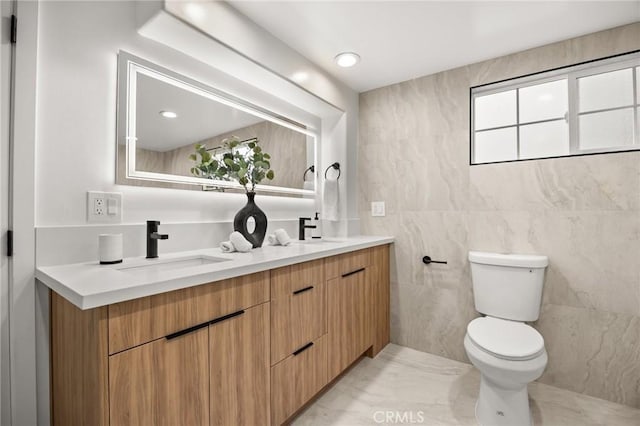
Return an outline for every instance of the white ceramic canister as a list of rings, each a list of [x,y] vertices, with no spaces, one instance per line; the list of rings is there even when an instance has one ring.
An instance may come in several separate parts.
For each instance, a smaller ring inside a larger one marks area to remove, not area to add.
[[[99,234],[99,258],[100,264],[113,264],[122,262],[123,256],[123,241],[122,234]]]

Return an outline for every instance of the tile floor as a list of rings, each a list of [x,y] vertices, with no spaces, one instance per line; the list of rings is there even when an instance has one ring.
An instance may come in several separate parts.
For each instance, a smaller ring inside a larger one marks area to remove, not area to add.
[[[387,424],[440,425],[476,425],[474,414],[475,399],[479,385],[479,373],[470,365],[396,345],[390,344],[374,359],[364,358],[332,387],[295,419],[293,424],[297,426],[349,426]],[[529,388],[534,425],[557,426],[580,426],[601,425],[614,426],[640,426],[640,410],[534,382]],[[386,411],[391,412],[389,422],[385,420]]]

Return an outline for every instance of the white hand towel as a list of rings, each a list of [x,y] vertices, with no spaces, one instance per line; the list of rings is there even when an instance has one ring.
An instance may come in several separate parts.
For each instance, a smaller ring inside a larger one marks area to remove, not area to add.
[[[275,234],[269,234],[267,237],[267,239],[270,245],[275,246],[281,244],[279,243]]]
[[[229,238],[235,249],[239,252],[249,252],[253,248],[253,244],[245,239],[243,235],[237,231],[234,231]]]
[[[226,253],[230,253],[236,251],[236,250],[233,244],[229,241],[225,241],[220,243],[220,247],[222,252]]]
[[[304,181],[303,185],[303,189],[305,190],[309,190],[314,191],[315,189],[315,185],[314,181]],[[303,194],[303,198],[314,198],[315,196],[315,192],[314,194],[310,194],[307,193]]]
[[[278,243],[284,246],[288,246],[291,242],[291,239],[287,233],[284,229],[281,228],[274,231],[274,234]]]
[[[329,178],[324,181],[323,194],[323,215],[324,219],[331,221],[339,221],[339,189],[338,180]]]

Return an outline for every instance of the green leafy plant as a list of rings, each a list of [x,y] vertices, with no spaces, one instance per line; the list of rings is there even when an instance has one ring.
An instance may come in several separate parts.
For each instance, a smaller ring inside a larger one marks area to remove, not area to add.
[[[265,179],[272,180],[275,175],[270,165],[270,155],[262,151],[257,138],[242,142],[237,137],[233,136],[223,140],[221,146],[209,151],[205,145],[195,144],[195,153],[189,156],[190,160],[196,162],[195,166],[191,168],[191,173],[195,176],[217,180],[236,181],[242,185],[247,193],[255,191],[255,186]],[[218,151],[220,154],[212,154],[211,151]]]

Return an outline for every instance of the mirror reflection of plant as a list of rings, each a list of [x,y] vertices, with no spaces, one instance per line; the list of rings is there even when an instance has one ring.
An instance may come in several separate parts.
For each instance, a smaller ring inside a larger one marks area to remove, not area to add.
[[[270,166],[270,155],[262,151],[257,138],[245,143],[241,142],[237,137],[233,136],[222,140],[222,146],[224,153],[220,156],[211,154],[203,144],[195,144],[195,153],[190,155],[189,159],[196,162],[195,166],[191,168],[191,173],[195,176],[217,180],[236,181],[242,185],[246,192],[253,192],[256,185],[266,178],[272,180],[275,175]]]

